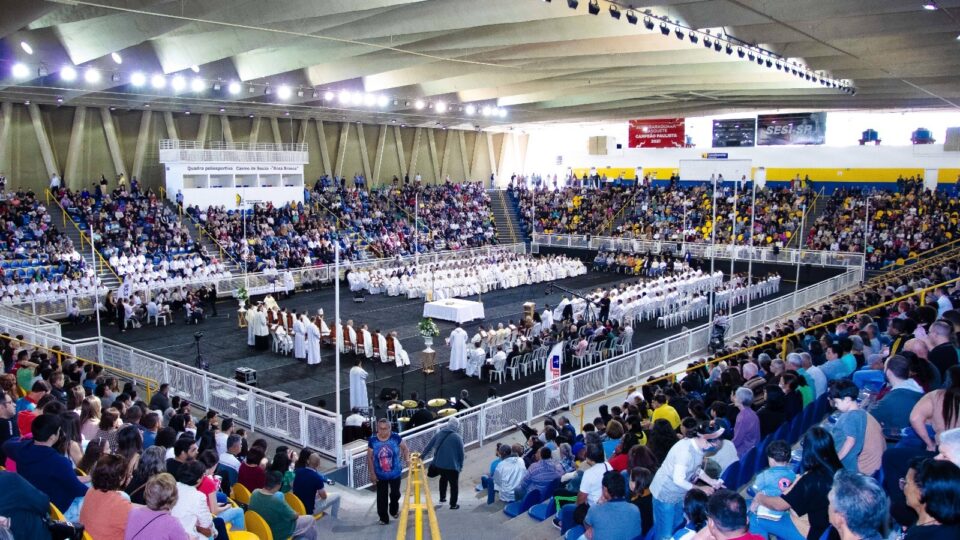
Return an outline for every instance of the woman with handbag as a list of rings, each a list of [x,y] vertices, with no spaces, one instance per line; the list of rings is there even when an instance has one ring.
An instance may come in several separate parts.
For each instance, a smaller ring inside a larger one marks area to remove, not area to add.
[[[464,451],[464,445],[459,431],[460,427],[460,419],[454,416],[433,436],[422,453],[422,457],[425,461],[433,452],[435,456],[428,470],[428,477],[440,477],[439,483],[440,503],[446,502],[447,485],[450,484],[450,509],[454,510],[459,508],[458,501],[458,488],[459,474],[463,467]]]

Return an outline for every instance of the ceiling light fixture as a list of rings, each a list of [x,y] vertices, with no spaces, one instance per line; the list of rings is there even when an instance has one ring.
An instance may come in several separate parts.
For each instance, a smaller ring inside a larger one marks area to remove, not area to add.
[[[698,43],[699,39],[699,38],[695,32],[691,31],[689,34],[689,39],[691,43],[696,44]]]
[[[351,98],[351,92],[344,90],[339,93],[338,99],[341,104],[348,104]]]
[[[146,77],[144,73],[137,71],[132,74],[130,80],[131,84],[135,87],[142,87],[146,82]]]
[[[71,82],[76,79],[77,73],[75,69],[71,66],[63,66],[60,72],[60,76],[63,81]]]
[[[297,93],[297,97],[301,97],[300,98],[304,97],[304,92],[302,88],[298,88]]]
[[[506,118],[507,114],[507,110],[505,109],[498,109],[497,113],[500,118]]]
[[[222,87],[221,84],[221,82],[219,80],[213,84],[212,89],[215,91],[220,91]]]
[[[25,41],[21,41],[20,44],[21,49],[29,55],[33,55],[33,50],[29,43]]]
[[[199,73],[200,69],[198,65],[193,65],[189,68],[195,73]]]
[[[631,11],[633,10],[628,10],[626,14],[626,19],[629,24],[635,25],[637,24],[639,19],[635,12]]]
[[[610,15],[613,19],[619,20],[620,19],[622,14],[621,12],[615,5],[611,4],[609,7],[609,11]]]
[[[670,30],[666,23],[662,22],[660,24],[660,30],[662,34],[662,35],[667,36],[670,34]]]
[[[186,87],[186,81],[184,77],[180,75],[175,75],[171,81],[171,88],[176,92],[183,91]]]
[[[364,94],[363,97],[363,104],[368,107],[373,107],[376,103],[376,96],[372,94]]]
[[[360,106],[363,102],[363,94],[360,92],[356,92],[351,95],[351,104],[355,106]]]
[[[930,11],[934,11],[938,9],[938,5],[934,2],[930,1],[929,2],[925,2],[922,7],[926,10]]]
[[[199,93],[204,91],[207,89],[207,85],[206,81],[198,77],[191,80],[191,90],[195,93]]]
[[[233,95],[239,94],[242,89],[242,87],[240,83],[236,81],[231,81],[228,86],[228,92]]]
[[[685,37],[685,33],[681,27],[677,25],[674,29],[675,35],[679,40],[683,40]]]
[[[722,44],[720,43],[719,39],[715,39],[714,42],[714,49],[716,52],[720,52],[723,48]],[[730,48],[731,53],[732,52],[732,48]],[[729,51],[728,54],[730,54]],[[728,47],[729,49],[729,44]]]
[[[481,111],[482,116],[490,116],[491,112],[492,112],[490,107],[488,106],[484,106]]]
[[[571,9],[577,9],[579,4],[579,0],[567,0],[568,6]]]
[[[290,98],[292,94],[292,89],[287,85],[280,85],[277,89],[277,96],[279,99],[286,100]]]
[[[422,110],[425,106],[426,105],[424,101],[419,99],[415,101],[414,105],[417,110]]]
[[[160,74],[154,74],[151,78],[151,86],[155,89],[161,89],[165,87],[167,83],[166,79]]]
[[[387,107],[389,105],[390,101],[388,97],[384,95],[379,95],[376,99],[378,107],[383,108]]]
[[[324,100],[329,101],[333,101],[334,97],[335,96],[333,92],[328,90],[324,94]]]
[[[13,65],[11,69],[11,73],[14,78],[19,79],[24,79],[29,76],[30,70],[25,64],[17,62]]]
[[[94,68],[88,68],[84,74],[84,80],[88,83],[93,84],[99,82],[101,78],[100,72]]]
[[[120,54],[116,52],[112,52],[114,53],[111,53],[111,57],[115,64],[120,65],[122,64],[122,58]]]
[[[590,0],[588,3],[588,13],[592,15],[598,15],[600,11],[599,3],[595,0]]]
[[[442,114],[446,112],[448,107],[446,103],[440,101],[436,104],[435,108],[436,112]]]
[[[465,109],[465,113],[468,115],[472,115],[476,113],[476,108],[474,105],[470,104],[468,105],[467,105]]]

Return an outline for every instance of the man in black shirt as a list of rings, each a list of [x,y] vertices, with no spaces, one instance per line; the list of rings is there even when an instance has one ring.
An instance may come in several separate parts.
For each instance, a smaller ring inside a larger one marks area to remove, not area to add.
[[[19,437],[20,433],[15,418],[15,401],[8,395],[4,393],[0,393],[0,463],[6,462],[6,456],[2,449],[2,445],[10,438]]]

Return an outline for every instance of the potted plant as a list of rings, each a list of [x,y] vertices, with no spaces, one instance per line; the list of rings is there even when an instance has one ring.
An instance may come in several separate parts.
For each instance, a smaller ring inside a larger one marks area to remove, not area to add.
[[[245,308],[247,300],[249,299],[249,296],[246,287],[242,285],[237,289],[236,295],[241,309]]]
[[[426,351],[432,351],[433,338],[440,335],[439,329],[435,322],[430,318],[426,318],[421,320],[418,326],[418,330],[425,343]]]

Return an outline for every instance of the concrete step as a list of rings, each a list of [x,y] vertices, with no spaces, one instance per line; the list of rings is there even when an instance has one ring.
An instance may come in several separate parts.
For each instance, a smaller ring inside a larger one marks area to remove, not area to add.
[[[243,273],[242,268],[238,261],[225,252],[221,253],[219,246],[203,231],[199,223],[194,220],[190,215],[183,213],[182,220],[190,226],[192,239],[205,249],[208,254],[215,257],[222,262],[232,274],[239,275]],[[179,215],[179,209],[174,202],[164,199],[164,203],[175,213]]]

